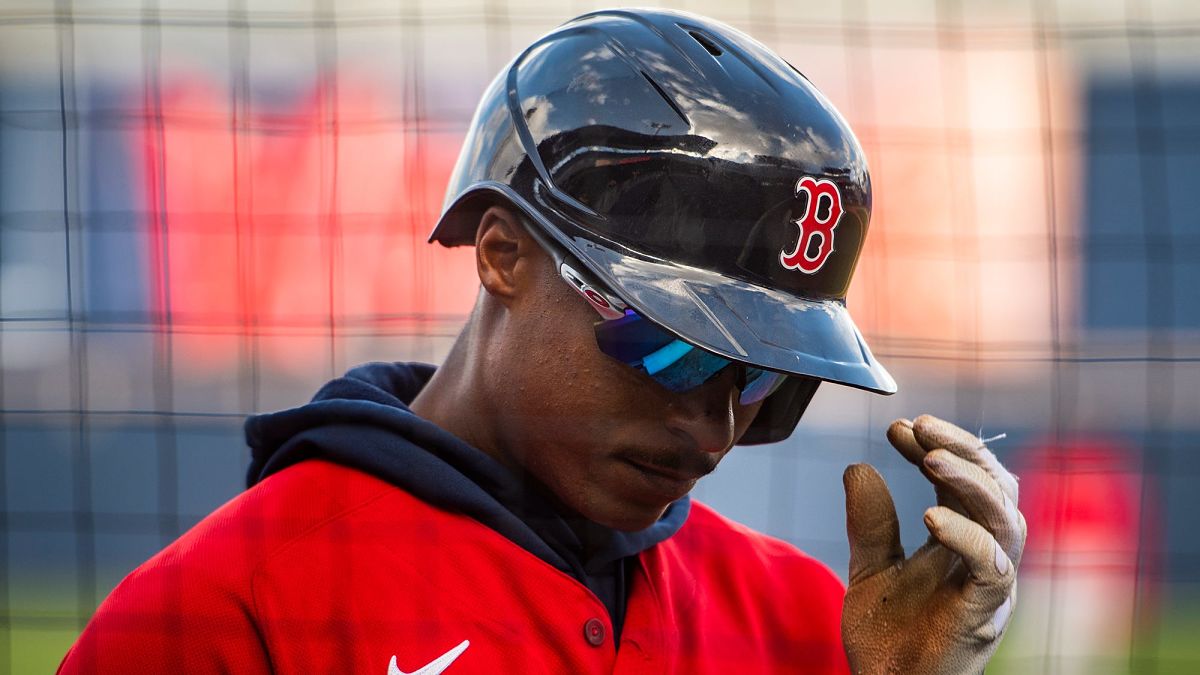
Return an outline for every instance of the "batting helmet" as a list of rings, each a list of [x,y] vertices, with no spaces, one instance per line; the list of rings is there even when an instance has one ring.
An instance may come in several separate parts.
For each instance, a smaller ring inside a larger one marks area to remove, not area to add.
[[[871,209],[871,186],[865,157],[847,122],[800,72],[760,43],[722,23],[691,14],[665,10],[621,9],[589,13],[569,21],[532,44],[503,69],[482,98],[449,184],[444,211],[430,239],[448,246],[473,244],[481,211],[500,199],[518,208],[639,314],[695,346],[732,360],[797,376],[768,398],[741,444],[778,441],[790,435],[821,380],[891,394],[896,382],[875,359],[844,305],[846,292],[866,235]]]

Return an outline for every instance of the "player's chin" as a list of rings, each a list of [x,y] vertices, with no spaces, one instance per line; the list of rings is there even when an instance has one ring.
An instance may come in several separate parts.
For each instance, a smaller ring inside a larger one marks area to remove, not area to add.
[[[584,513],[588,519],[610,528],[625,531],[637,531],[647,528],[659,520],[670,505],[687,495],[696,484],[697,478],[666,475],[634,464],[618,466],[607,475],[603,485],[594,485],[595,492],[589,500]]]

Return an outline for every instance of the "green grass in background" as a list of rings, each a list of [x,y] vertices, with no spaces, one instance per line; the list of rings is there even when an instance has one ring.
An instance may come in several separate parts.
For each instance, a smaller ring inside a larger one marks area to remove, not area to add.
[[[1015,648],[1010,635],[1006,637],[987,671],[988,675],[1053,675],[1057,673],[1086,673],[1090,675],[1200,675],[1200,586],[1180,584],[1162,589],[1159,601],[1160,609],[1154,626],[1148,626],[1119,659],[1091,659],[1084,663],[1056,665],[1054,659],[1032,661],[1014,656]]]
[[[46,583],[24,588],[20,594],[27,599],[18,616],[6,615],[0,630],[0,672],[16,675],[34,675],[53,672],[78,634],[75,625],[79,618],[73,611],[65,610],[76,602],[75,595],[61,591],[67,583]],[[1173,587],[1162,593],[1162,609],[1158,625],[1154,631],[1143,636],[1134,647],[1134,657],[1119,663],[1089,663],[1086,668],[1073,670],[1093,675],[1113,673],[1168,675],[1197,675],[1200,671],[1200,588],[1188,586]],[[1011,650],[1002,645],[988,671],[989,675],[1039,675],[1043,670],[1043,663],[1017,662],[1007,653]],[[34,593],[42,596],[41,609],[29,606],[28,600]]]

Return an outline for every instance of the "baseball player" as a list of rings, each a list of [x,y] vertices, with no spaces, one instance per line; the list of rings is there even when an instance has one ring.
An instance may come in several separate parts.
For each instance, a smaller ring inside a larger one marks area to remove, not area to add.
[[[886,394],[897,389],[852,322],[843,300],[870,221],[871,186],[862,150],[844,119],[800,72],[748,36],[701,16],[658,10],[611,10],[580,16],[539,39],[502,71],[482,98],[449,185],[446,206],[431,239],[446,246],[473,245],[482,290],[444,365],[369,364],[325,385],[307,406],[251,418],[245,428],[253,453],[247,489],[128,576],[104,602],[60,667],[62,673],[346,672],[409,675],[492,673],[949,673],[980,673],[1006,628],[1025,531],[1014,480],[977,437],[931,416],[894,422],[886,437],[936,488],[938,504],[925,513],[929,542],[905,558],[892,499],[878,472],[856,464],[844,474],[851,562],[848,589],[824,565],[784,543],[725,519],[687,494],[735,445],[777,442],[790,436],[820,382],[831,382]]]

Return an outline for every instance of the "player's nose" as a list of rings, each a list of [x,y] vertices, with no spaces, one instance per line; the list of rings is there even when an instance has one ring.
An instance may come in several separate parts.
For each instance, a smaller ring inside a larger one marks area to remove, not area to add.
[[[692,447],[703,452],[720,453],[729,449],[734,444],[736,429],[735,407],[739,393],[736,387],[736,375],[732,367],[704,384],[689,391],[674,396],[668,410],[667,426],[674,434],[686,437]]]

